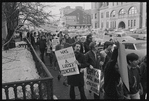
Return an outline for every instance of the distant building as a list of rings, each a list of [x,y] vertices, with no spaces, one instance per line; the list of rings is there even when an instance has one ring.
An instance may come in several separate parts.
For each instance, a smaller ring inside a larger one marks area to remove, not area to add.
[[[102,29],[106,29],[113,28],[111,29],[126,28],[124,29],[133,28],[139,28],[146,27],[147,18],[146,15],[147,12],[146,7],[146,2],[98,2],[96,3],[92,3],[91,7],[92,9],[92,26],[94,29],[98,28]]]
[[[90,27],[91,25],[91,10],[84,10],[81,6],[77,6],[75,9],[71,9],[70,6],[67,6],[67,7],[60,9],[61,14],[60,19],[60,23],[64,26],[68,28],[76,28],[80,29],[81,28]]]

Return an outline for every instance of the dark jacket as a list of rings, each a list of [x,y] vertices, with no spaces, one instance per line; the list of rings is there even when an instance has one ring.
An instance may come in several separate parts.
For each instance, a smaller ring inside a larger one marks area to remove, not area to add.
[[[128,91],[128,94],[135,94],[139,91],[140,87],[140,83],[139,85],[140,81],[140,76],[141,76],[140,72],[140,68],[138,67],[134,68],[135,69],[129,68],[128,67],[128,71],[129,85],[130,91]],[[127,66],[129,67],[129,65]]]
[[[72,86],[84,86],[84,80],[83,73],[82,73],[75,75],[67,76],[68,80],[68,84]],[[82,64],[80,65],[82,66],[78,66],[79,72],[81,68],[85,68],[87,65],[84,58],[85,58],[83,54],[81,53],[75,52],[75,56],[77,61]]]
[[[143,89],[144,92],[147,92],[147,66],[146,62],[142,62],[140,66],[141,78],[141,82]]]
[[[90,50],[89,47],[90,42],[89,41],[85,41],[84,43],[85,53],[86,53]]]
[[[45,49],[46,47],[46,40],[41,39],[40,41],[39,39],[39,48],[41,49]]]
[[[93,51],[89,50],[91,51],[89,51],[85,54],[85,58],[87,63],[88,68],[91,64],[94,68],[102,70],[101,69],[101,68],[99,64],[99,59],[96,53],[97,59],[95,59],[95,55],[94,55]]]
[[[115,70],[115,66],[117,62],[118,53],[118,49],[114,49],[111,59],[107,64],[104,72],[104,88],[105,94],[109,97],[114,99],[123,98],[123,93],[124,95],[123,90],[123,86],[121,85],[118,86],[120,79],[120,75],[116,69]]]
[[[108,61],[110,61],[112,55],[112,51],[108,51],[110,52],[107,52],[107,54],[105,58],[104,63],[102,67],[103,70],[103,72]]]
[[[66,39],[66,43],[72,44],[73,42],[71,38],[69,37],[70,38]]]

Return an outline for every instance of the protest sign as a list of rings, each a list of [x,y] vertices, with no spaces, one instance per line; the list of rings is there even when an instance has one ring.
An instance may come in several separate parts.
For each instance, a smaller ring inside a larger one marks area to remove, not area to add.
[[[64,76],[68,76],[72,75],[79,74],[78,66],[75,62],[76,59],[75,56],[74,52],[72,47],[67,47],[69,48],[66,48],[56,51],[55,52],[59,67],[62,75]]]
[[[88,68],[84,69],[84,74],[85,88],[93,92],[98,95],[99,95],[100,87],[100,82],[101,74],[101,70],[95,69],[96,68],[91,69]]]
[[[126,54],[124,45],[121,43],[119,43],[118,56],[118,64],[121,77],[128,90],[129,90],[129,85],[128,72],[126,58]]]

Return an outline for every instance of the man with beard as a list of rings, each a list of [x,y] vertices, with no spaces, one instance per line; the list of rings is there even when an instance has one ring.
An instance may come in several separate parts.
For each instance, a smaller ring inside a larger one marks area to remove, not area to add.
[[[81,47],[80,42],[77,42],[74,46],[74,51],[76,59],[75,63],[78,65],[78,70],[79,68],[80,73],[75,75],[68,76],[67,75],[68,83],[70,86],[70,97],[71,99],[75,99],[75,91],[74,90],[76,89],[74,89],[76,85],[79,89],[81,98],[82,99],[86,99],[86,98],[84,90],[84,82],[83,73],[81,72],[81,68],[85,68],[87,65],[85,61],[85,58],[83,54],[81,52],[80,54],[80,49]]]

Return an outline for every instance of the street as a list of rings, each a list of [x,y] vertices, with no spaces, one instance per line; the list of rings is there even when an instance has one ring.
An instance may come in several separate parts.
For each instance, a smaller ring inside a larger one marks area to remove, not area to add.
[[[44,60],[45,58],[45,64],[51,74],[52,74],[53,78],[53,94],[59,99],[70,99],[69,94],[69,87],[64,86],[63,83],[64,79],[63,76],[59,82],[57,78],[57,77],[59,73],[59,72],[55,70],[51,67],[50,68],[49,60],[45,55]],[[93,94],[91,93],[89,93],[89,91],[85,89],[85,91],[87,99],[93,99]],[[76,99],[80,99],[80,94],[78,89],[76,86],[75,91]],[[40,52],[37,48],[36,51],[39,57],[40,53]]]

